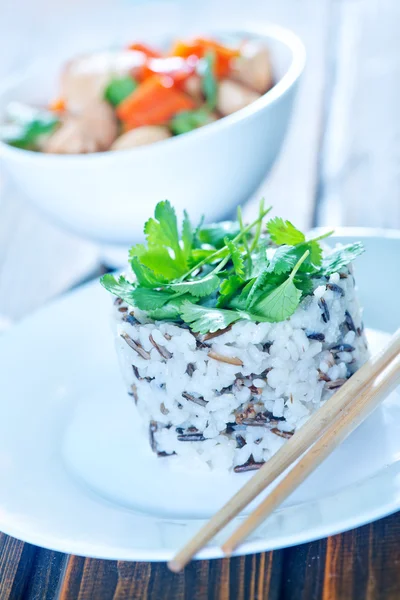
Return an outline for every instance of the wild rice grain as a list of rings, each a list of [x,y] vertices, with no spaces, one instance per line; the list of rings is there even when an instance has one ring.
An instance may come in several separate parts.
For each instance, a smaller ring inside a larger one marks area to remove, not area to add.
[[[331,347],[330,350],[333,353],[348,352],[350,353],[354,351],[355,349],[354,347],[349,344],[343,343],[336,345]]]
[[[201,406],[205,407],[207,404],[207,402],[201,397],[196,397],[186,392],[183,392],[182,395],[184,398]]]
[[[237,447],[240,449],[246,445],[246,442],[242,435],[237,435],[236,438],[237,443]]]
[[[329,283],[328,283],[326,287],[332,291],[339,294],[340,296],[344,297],[345,293],[342,287],[338,286],[337,284]]]
[[[152,335],[150,333],[149,338],[149,339],[151,343],[156,349],[162,357],[168,360],[168,359],[172,358],[173,354],[170,352],[163,346],[156,343]]]
[[[346,381],[346,379],[335,379],[337,380],[327,382],[325,385],[325,389],[334,390],[332,389],[337,389],[343,385]]]
[[[356,330],[353,319],[352,318],[348,310],[346,310],[345,313],[345,320],[344,322],[349,330],[349,331],[353,331],[355,332]]]
[[[281,431],[280,429],[276,428],[272,428],[271,431],[273,433],[276,435],[285,439],[288,439],[292,437],[294,433],[295,432],[289,432]]]
[[[186,370],[186,373],[191,377],[192,377],[195,370],[196,370],[196,366],[192,363],[188,363]]]
[[[149,428],[149,433],[150,445],[153,452],[157,452],[157,446],[154,435],[157,432],[158,428],[157,422],[153,421],[150,421]]]
[[[134,315],[133,311],[128,314],[124,314],[123,316],[123,320],[133,326],[138,324],[139,322]]]
[[[317,341],[324,342],[325,340],[325,335],[321,333],[314,332],[310,332],[306,331],[306,335],[308,339],[316,340]]]
[[[218,330],[215,332],[205,334],[203,338],[203,341],[207,341],[216,337],[218,337],[231,330],[232,326],[233,325],[229,325],[229,326],[223,329]]]
[[[324,298],[321,298],[318,300],[318,304],[322,312],[321,316],[323,321],[327,324],[330,319],[330,315],[329,311],[328,306]]]
[[[187,434],[182,434],[177,436],[177,440],[181,442],[193,442],[204,441],[207,439],[200,433],[189,433]]]
[[[140,344],[140,343],[134,341],[129,335],[124,332],[120,334],[121,336],[129,346],[139,354],[142,358],[146,360],[150,360],[151,357],[149,352],[146,351]]]
[[[266,463],[264,461],[260,462],[255,462],[253,456],[252,454],[249,459],[246,463],[234,467],[234,472],[238,473],[261,469],[260,468]]]
[[[224,362],[225,363],[239,366],[243,366],[243,364],[242,360],[236,357],[223,356],[213,351],[209,351],[211,352],[208,352],[208,357],[218,361],[220,362]]]

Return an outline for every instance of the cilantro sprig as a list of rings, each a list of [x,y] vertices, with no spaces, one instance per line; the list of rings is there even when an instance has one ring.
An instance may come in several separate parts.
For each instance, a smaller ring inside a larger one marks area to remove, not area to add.
[[[342,270],[365,250],[361,243],[349,244],[323,254],[320,242],[334,232],[330,232],[309,239],[290,222],[277,217],[265,221],[271,208],[265,208],[261,200],[258,217],[248,225],[244,225],[240,208],[237,221],[204,225],[203,221],[195,228],[185,211],[181,229],[173,206],[166,200],[157,204],[153,218],[147,221],[144,228],[147,243],[134,245],[129,253],[132,281],[123,276],[104,275],[100,282],[108,291],[148,314],[154,320],[185,322],[195,331],[203,334],[223,329],[241,319],[256,321],[279,322],[287,319],[295,312],[303,297],[312,294],[320,279]]]

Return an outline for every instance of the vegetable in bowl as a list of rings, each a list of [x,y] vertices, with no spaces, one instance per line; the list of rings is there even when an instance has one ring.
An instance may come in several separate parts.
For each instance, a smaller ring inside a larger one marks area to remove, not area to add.
[[[99,52],[75,58],[66,64],[61,75],[60,96],[46,108],[37,109],[14,104],[8,112],[8,123],[1,129],[1,138],[9,144],[24,149],[56,154],[80,154],[96,152],[124,150],[153,143],[194,130],[239,110],[256,100],[273,86],[272,70],[268,48],[262,42],[242,40],[235,45],[225,45],[213,39],[197,37],[187,41],[178,41],[166,52],[162,53],[146,45],[134,43],[119,51]],[[30,119],[21,119],[19,113],[30,114]]]

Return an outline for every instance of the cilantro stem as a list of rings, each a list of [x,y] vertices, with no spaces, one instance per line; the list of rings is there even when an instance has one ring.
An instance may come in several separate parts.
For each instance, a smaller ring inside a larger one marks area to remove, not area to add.
[[[178,280],[182,281],[192,274],[192,273],[206,264],[212,262],[220,257],[221,253],[227,250],[227,246],[226,245],[221,248],[198,263],[193,267]],[[261,221],[272,209],[272,207],[268,207],[268,208],[262,211],[257,219],[248,225],[231,240],[233,243],[237,243],[240,239]]]
[[[297,245],[300,246],[305,245],[311,242],[317,242],[330,236],[334,234],[334,230],[331,230],[315,238],[313,238],[307,241],[303,242]]]
[[[296,264],[293,269],[289,277],[293,282],[293,280],[297,272],[301,265],[310,253],[308,249],[302,256]]]
[[[231,256],[229,253],[215,268],[210,274],[211,275],[215,275],[223,269],[229,260],[230,260]]]
[[[248,241],[246,235],[243,238],[243,242],[246,252],[246,259],[249,263],[249,267],[250,266],[251,260],[250,249],[248,243]],[[239,224],[240,230],[242,233],[244,229],[242,214],[241,206],[239,205],[237,209],[237,216]]]
[[[262,221],[261,219],[257,225],[257,227],[253,241],[250,248],[250,253],[254,251],[258,243],[261,234],[262,228]],[[260,202],[259,209],[259,215],[263,214],[264,208],[264,198],[262,198]]]

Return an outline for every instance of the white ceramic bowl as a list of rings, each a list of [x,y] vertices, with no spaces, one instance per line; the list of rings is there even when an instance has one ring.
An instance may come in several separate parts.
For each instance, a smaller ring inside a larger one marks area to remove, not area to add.
[[[126,151],[70,156],[50,155],[21,150],[0,142],[0,157],[9,174],[20,189],[33,203],[56,222],[81,235],[106,244],[128,245],[140,238],[144,221],[148,218],[157,202],[166,198],[170,199],[179,212],[186,208],[195,221],[204,213],[208,221],[222,218],[254,192],[270,169],[279,153],[289,122],[298,81],[305,65],[305,51],[302,43],[292,32],[276,26],[267,26],[261,29],[237,32],[241,37],[263,38],[271,51],[276,85],[258,100],[247,107],[199,130],[151,145]],[[50,62],[43,69],[43,63],[9,82],[0,93],[0,116],[9,102],[15,100],[27,103],[46,103],[55,93],[59,62],[50,67]]]

